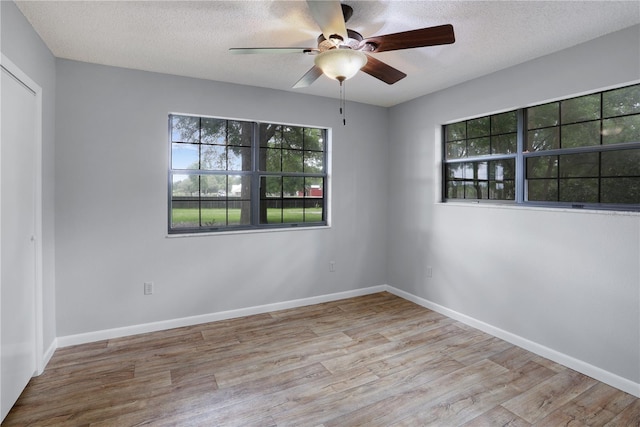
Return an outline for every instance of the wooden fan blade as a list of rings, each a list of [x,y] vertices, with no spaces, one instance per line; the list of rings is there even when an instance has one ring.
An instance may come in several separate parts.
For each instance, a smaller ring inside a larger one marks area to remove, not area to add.
[[[317,66],[314,65],[310,70],[305,73],[301,79],[293,86],[294,89],[301,88],[309,86],[323,74],[322,70]]]
[[[284,47],[280,48],[230,48],[228,52],[235,54],[275,54],[298,53],[310,53],[319,49],[315,48],[290,47]]]
[[[307,0],[307,1],[311,14],[321,29],[325,39],[329,40],[332,35],[338,35],[345,40],[347,39],[347,31],[340,0]]]
[[[390,85],[406,77],[406,74],[375,58],[369,55],[367,55],[368,60],[364,67],[360,70]]]
[[[455,38],[452,24],[444,25],[414,30],[386,35],[370,37],[362,41],[360,46],[364,47],[370,45],[369,51],[376,52],[381,52],[405,49],[455,43]]]

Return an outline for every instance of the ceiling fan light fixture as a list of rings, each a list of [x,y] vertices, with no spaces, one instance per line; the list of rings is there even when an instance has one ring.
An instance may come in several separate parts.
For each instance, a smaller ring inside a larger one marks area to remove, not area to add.
[[[367,62],[367,56],[362,52],[346,48],[348,49],[333,49],[325,51],[317,55],[314,59],[315,65],[321,69],[324,74],[328,77],[339,81],[343,81],[352,78]]]

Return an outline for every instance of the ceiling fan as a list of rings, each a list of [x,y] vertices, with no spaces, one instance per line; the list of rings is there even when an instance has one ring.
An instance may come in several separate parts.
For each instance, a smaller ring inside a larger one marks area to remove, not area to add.
[[[343,81],[352,77],[360,70],[390,85],[406,77],[405,73],[375,58],[369,54],[374,53],[455,43],[453,26],[449,24],[372,37],[365,38],[359,33],[346,27],[346,23],[353,14],[353,8],[336,0],[306,0],[311,13],[323,33],[317,39],[317,48],[301,47],[234,48],[229,49],[231,53],[240,54],[275,53],[301,53],[315,56],[314,65],[292,88],[300,88],[309,86],[323,74],[339,81],[341,85]]]

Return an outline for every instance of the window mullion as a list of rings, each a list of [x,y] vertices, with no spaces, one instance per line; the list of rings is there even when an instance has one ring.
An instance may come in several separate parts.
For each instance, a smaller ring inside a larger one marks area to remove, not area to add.
[[[260,145],[261,147],[259,124],[254,122],[251,145],[252,156],[251,187],[251,227],[258,227],[260,220],[260,205],[262,202],[261,198],[260,177]]]
[[[202,118],[198,118],[198,169],[199,171],[203,169],[202,150]],[[198,173],[198,221],[199,227],[202,227],[202,175]]]
[[[525,199],[525,181],[526,177],[525,168],[525,160],[523,154],[525,150],[526,124],[526,120],[524,112],[524,109],[519,109],[516,114],[517,116],[517,137],[516,145],[517,143],[515,173],[515,199],[516,203],[523,203]]]

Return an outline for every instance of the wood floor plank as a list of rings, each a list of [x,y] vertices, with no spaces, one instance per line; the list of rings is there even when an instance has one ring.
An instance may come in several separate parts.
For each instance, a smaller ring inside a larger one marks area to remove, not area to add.
[[[635,400],[632,396],[607,385],[602,383],[597,383],[592,387],[538,422],[539,425],[550,425],[557,422],[554,420],[565,420],[575,423],[580,423],[590,426],[602,426],[611,421],[615,416],[621,412]]]
[[[633,426],[637,427],[640,426],[640,399],[635,399],[634,402],[629,405],[624,409],[615,417],[609,422],[604,425],[608,427],[619,426]]]
[[[337,416],[348,414],[360,408],[385,399],[390,395],[389,390],[393,390],[392,395],[407,393],[418,385],[426,383],[464,367],[459,362],[444,358],[431,364],[429,368],[422,368],[414,367],[399,371],[375,381],[337,393],[318,393],[318,389],[308,389],[306,394],[296,394],[287,406],[272,415],[278,421],[278,425],[286,426],[324,424]]]
[[[640,399],[587,377],[558,364],[386,292],[371,295],[115,339],[57,349],[43,375],[33,378],[5,420],[2,426],[114,426],[258,426],[262,427],[303,426],[458,426],[557,426],[640,426]]]
[[[493,355],[489,357],[490,360],[503,366],[508,369],[517,369],[522,366],[523,366],[531,361],[534,355],[534,354],[514,345],[509,347],[503,351],[497,354]]]
[[[541,370],[551,375],[552,371],[533,362],[530,362],[517,371],[506,370],[502,373],[481,381],[473,383],[466,387],[459,387],[449,390],[447,394],[418,408],[400,421],[400,425],[408,426],[433,423],[439,423],[445,425],[462,425],[480,416],[505,401],[522,393],[523,384],[534,385],[540,383],[544,378],[539,376]]]
[[[268,355],[259,360],[252,359],[238,364],[228,366],[224,369],[219,371],[216,377],[219,384],[225,386],[239,384],[248,380],[278,373],[283,370],[288,370],[292,368],[312,364],[320,360],[323,364],[325,359],[333,360],[335,354],[343,354],[346,348],[355,351],[362,347],[366,348],[388,342],[383,336],[373,337],[366,341],[360,342],[352,340],[344,334],[337,334],[331,336],[319,337],[305,345],[291,346],[273,355]]]
[[[549,378],[531,389],[504,403],[503,406],[510,411],[531,423],[536,423],[557,409],[574,399],[585,391],[594,386],[598,382],[590,378],[574,371],[566,371],[557,374]]]
[[[351,369],[354,367],[365,365],[400,354],[405,353],[428,344],[433,335],[433,331],[427,331],[421,334],[416,334],[403,340],[397,341],[391,341],[375,346],[369,346],[361,350],[349,353],[343,356],[335,357],[322,362],[325,367],[331,372],[336,373]]]
[[[501,406],[495,406],[495,407],[486,412],[463,424],[463,427],[484,427],[491,426],[514,427],[529,427],[532,425]]]
[[[464,367],[442,376],[429,382],[425,382],[402,392],[397,392],[390,396],[353,410],[348,413],[322,423],[328,427],[350,425],[373,425],[380,426],[389,425],[406,418],[414,415],[416,411],[426,407],[432,410],[440,405],[447,405],[453,394],[479,383],[486,381],[506,372],[506,369],[488,360],[484,360],[468,367]],[[354,407],[358,406],[358,402],[354,402]],[[451,386],[455,384],[455,389]]]

